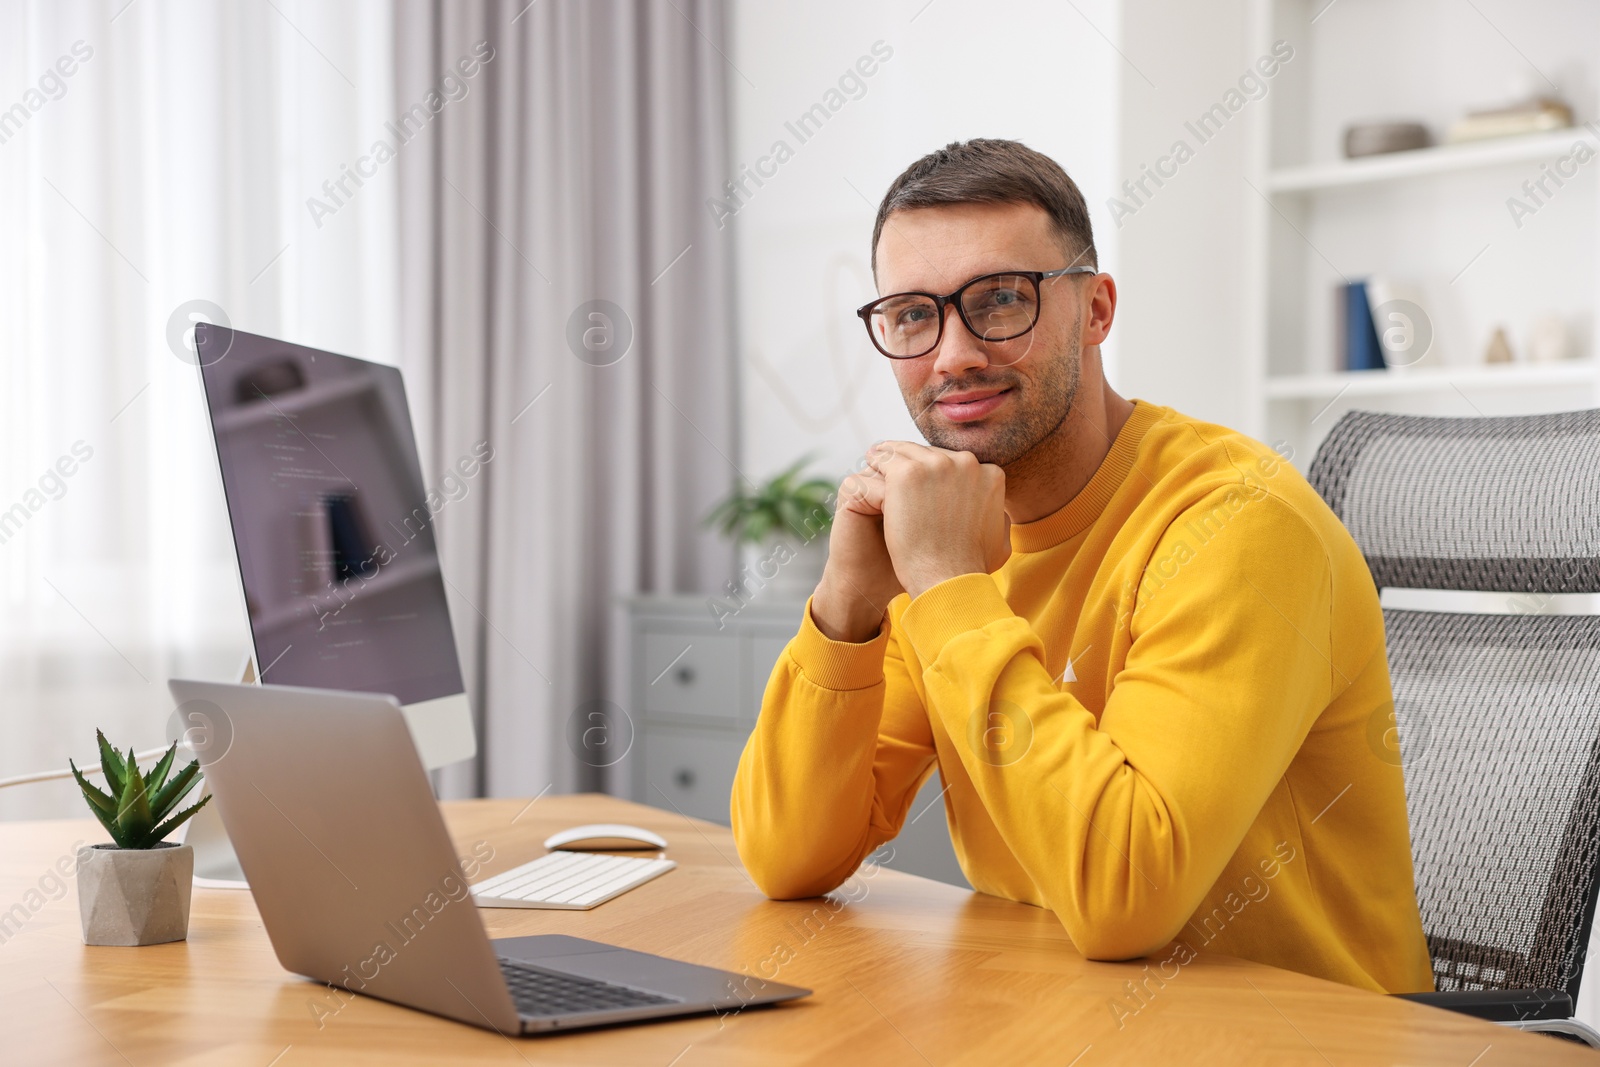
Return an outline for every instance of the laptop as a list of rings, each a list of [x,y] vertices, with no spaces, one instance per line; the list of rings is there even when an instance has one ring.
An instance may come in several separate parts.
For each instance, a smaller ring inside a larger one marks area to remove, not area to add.
[[[202,756],[203,770],[281,966],[307,978],[506,1034],[537,1034],[771,1005],[809,995],[809,990],[565,935],[547,935],[492,939],[487,935],[397,700],[387,695],[276,686],[249,686],[174,680],[168,686],[179,706],[199,701],[220,729]]]

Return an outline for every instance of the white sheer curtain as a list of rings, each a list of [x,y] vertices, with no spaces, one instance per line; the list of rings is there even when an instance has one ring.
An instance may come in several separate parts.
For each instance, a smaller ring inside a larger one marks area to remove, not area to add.
[[[166,333],[172,313],[194,299],[217,304],[235,327],[383,361],[397,362],[396,179],[368,162],[361,185],[346,177],[394,117],[393,11],[384,3],[325,4],[302,0],[245,3],[9,0],[0,7],[0,717],[0,776],[56,766],[92,752],[96,726],[124,745],[162,744],[170,706],[163,682],[175,673],[224,678],[238,667],[246,639],[229,538],[194,369],[171,350]],[[70,787],[52,784],[0,792],[0,818],[82,814]],[[335,203],[323,186],[343,181],[335,212],[312,214],[309,198]]]

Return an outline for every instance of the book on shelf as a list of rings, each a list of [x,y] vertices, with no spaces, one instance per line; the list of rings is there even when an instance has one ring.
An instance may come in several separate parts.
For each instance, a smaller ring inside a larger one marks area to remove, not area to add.
[[[1367,282],[1363,280],[1346,283],[1338,289],[1340,335],[1338,349],[1341,357],[1339,369],[1347,371],[1383,369],[1385,364],[1370,305]]]
[[[1573,111],[1564,103],[1554,99],[1540,98],[1516,106],[1470,113],[1450,126],[1447,136],[1448,143],[1459,143],[1545,132],[1573,126]]]
[[[1375,276],[1366,279],[1366,297],[1380,348],[1382,364],[1392,370],[1415,366],[1424,361],[1432,349],[1433,329],[1431,320],[1424,308],[1425,298],[1420,286],[1388,278]]]

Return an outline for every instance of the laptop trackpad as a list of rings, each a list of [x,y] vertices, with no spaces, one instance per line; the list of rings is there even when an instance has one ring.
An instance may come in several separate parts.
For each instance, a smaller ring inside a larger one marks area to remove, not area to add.
[[[777,983],[767,983],[755,978],[564,935],[545,935],[491,940],[497,956],[563,971],[580,976],[655,991],[690,1000],[718,1004],[745,1004],[773,999],[786,999],[798,992]]]

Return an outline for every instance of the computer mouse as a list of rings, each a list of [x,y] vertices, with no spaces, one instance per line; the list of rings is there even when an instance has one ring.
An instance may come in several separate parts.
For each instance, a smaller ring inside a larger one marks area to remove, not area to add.
[[[590,851],[606,851],[648,849],[666,849],[667,841],[651,831],[625,824],[589,824],[563,830],[546,839],[543,846],[551,850]]]

